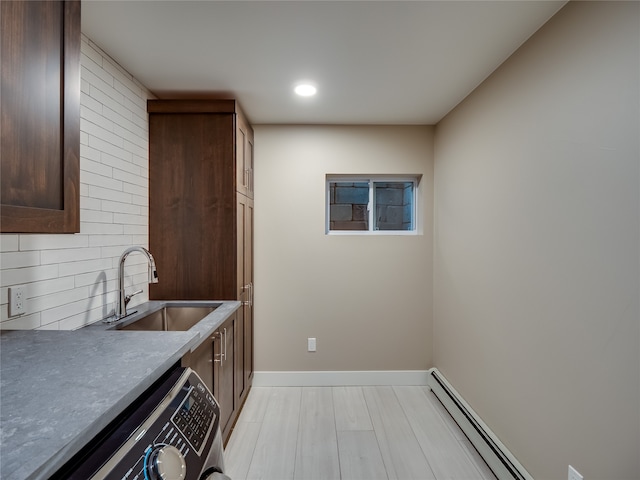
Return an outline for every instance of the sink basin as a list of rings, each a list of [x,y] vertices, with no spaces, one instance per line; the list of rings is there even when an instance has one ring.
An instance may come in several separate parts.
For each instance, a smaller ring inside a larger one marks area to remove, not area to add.
[[[118,329],[123,330],[162,331],[184,331],[188,330],[214,310],[218,306],[209,306],[205,307],[199,306],[168,306],[159,310],[137,320],[131,323],[118,328]]]

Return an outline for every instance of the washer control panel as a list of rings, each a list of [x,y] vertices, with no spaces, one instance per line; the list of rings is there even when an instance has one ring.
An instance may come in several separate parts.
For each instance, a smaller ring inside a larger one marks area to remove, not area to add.
[[[136,480],[199,480],[203,471],[210,466],[206,464],[215,437],[219,432],[219,407],[212,394],[197,375],[190,369],[180,369],[160,387],[160,393],[155,393],[146,401],[96,445],[93,453],[87,457],[70,478],[76,479]]]
[[[215,419],[217,406],[212,396],[200,381],[195,387],[192,387],[188,396],[183,401],[172,417],[173,424],[178,428],[192,448],[201,454],[206,439],[209,434]]]

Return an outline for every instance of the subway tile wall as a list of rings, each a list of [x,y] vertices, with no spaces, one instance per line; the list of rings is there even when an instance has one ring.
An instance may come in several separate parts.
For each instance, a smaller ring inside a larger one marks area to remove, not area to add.
[[[81,50],[80,220],[80,234],[64,235],[0,234],[0,329],[75,329],[108,316],[113,310],[116,298],[117,268],[120,255],[127,247],[135,245],[148,247],[148,117],[146,111],[146,100],[153,97],[151,93],[88,38],[83,35]],[[125,285],[128,292],[142,288],[145,292],[132,298],[131,306],[148,300],[146,259],[135,252],[126,259]],[[26,314],[8,318],[8,287],[25,286]]]

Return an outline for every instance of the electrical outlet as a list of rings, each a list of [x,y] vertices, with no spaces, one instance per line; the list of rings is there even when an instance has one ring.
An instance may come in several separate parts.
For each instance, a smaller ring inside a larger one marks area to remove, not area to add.
[[[25,294],[23,286],[17,286],[15,287],[9,287],[8,291],[9,299],[9,304],[8,313],[9,317],[17,316],[22,315],[26,312],[26,301]]]
[[[314,338],[310,337],[309,339],[308,337],[308,352],[315,352],[316,350],[316,338]]]
[[[575,468],[570,465],[569,464],[568,471],[568,480],[583,480],[584,478]]]

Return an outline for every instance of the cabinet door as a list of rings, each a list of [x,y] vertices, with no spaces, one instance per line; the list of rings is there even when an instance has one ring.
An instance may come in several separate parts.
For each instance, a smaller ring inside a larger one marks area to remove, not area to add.
[[[1,128],[0,156],[1,233],[79,233],[79,208],[80,88],[80,1],[2,1],[0,5],[0,43],[2,63],[2,76],[0,94]]]
[[[253,275],[253,200],[238,194],[237,209],[237,242],[237,277],[238,299],[243,303],[237,314],[236,335],[236,397],[242,399],[248,392],[253,371],[253,300],[254,296]]]
[[[222,325],[216,332],[216,339],[214,343],[214,394],[220,405],[220,427],[223,433],[223,437],[226,438],[232,424],[232,420],[235,407],[234,382],[234,342],[235,316],[233,316]]]
[[[205,299],[228,300],[236,299],[235,275],[236,271],[235,247],[236,199],[233,156],[233,114],[172,114],[150,113],[149,247],[154,256],[161,281],[150,286],[150,299],[163,299],[200,300]]]
[[[249,286],[249,296],[248,303],[244,307],[244,339],[244,363],[243,367],[245,384],[248,388],[253,377],[253,342],[254,320],[254,296],[255,290],[254,286],[253,263],[253,248],[254,244],[253,237],[254,209],[254,204],[253,200],[248,200],[246,208],[244,235],[244,273],[245,281]]]
[[[195,350],[191,354],[190,366],[200,377],[212,393],[214,391],[213,378],[214,378],[213,371],[213,347],[214,337],[209,337]]]
[[[243,115],[239,113],[236,116],[236,173],[237,191],[241,194],[253,199],[253,131],[251,127],[247,122]]]
[[[245,327],[244,322],[246,306],[250,293],[244,274],[245,256],[245,218],[247,214],[247,198],[243,195],[238,194],[236,211],[237,211],[236,235],[237,243],[237,271],[236,275],[237,299],[241,301],[241,306],[236,312],[236,344],[235,353],[236,357],[235,374],[236,379],[235,387],[236,389],[235,394],[238,399],[242,398],[245,394],[246,387],[244,376],[244,343]]]
[[[249,125],[248,129],[247,142],[245,148],[245,163],[247,167],[248,172],[247,195],[252,199],[254,195],[254,147],[253,133],[251,128]]]

